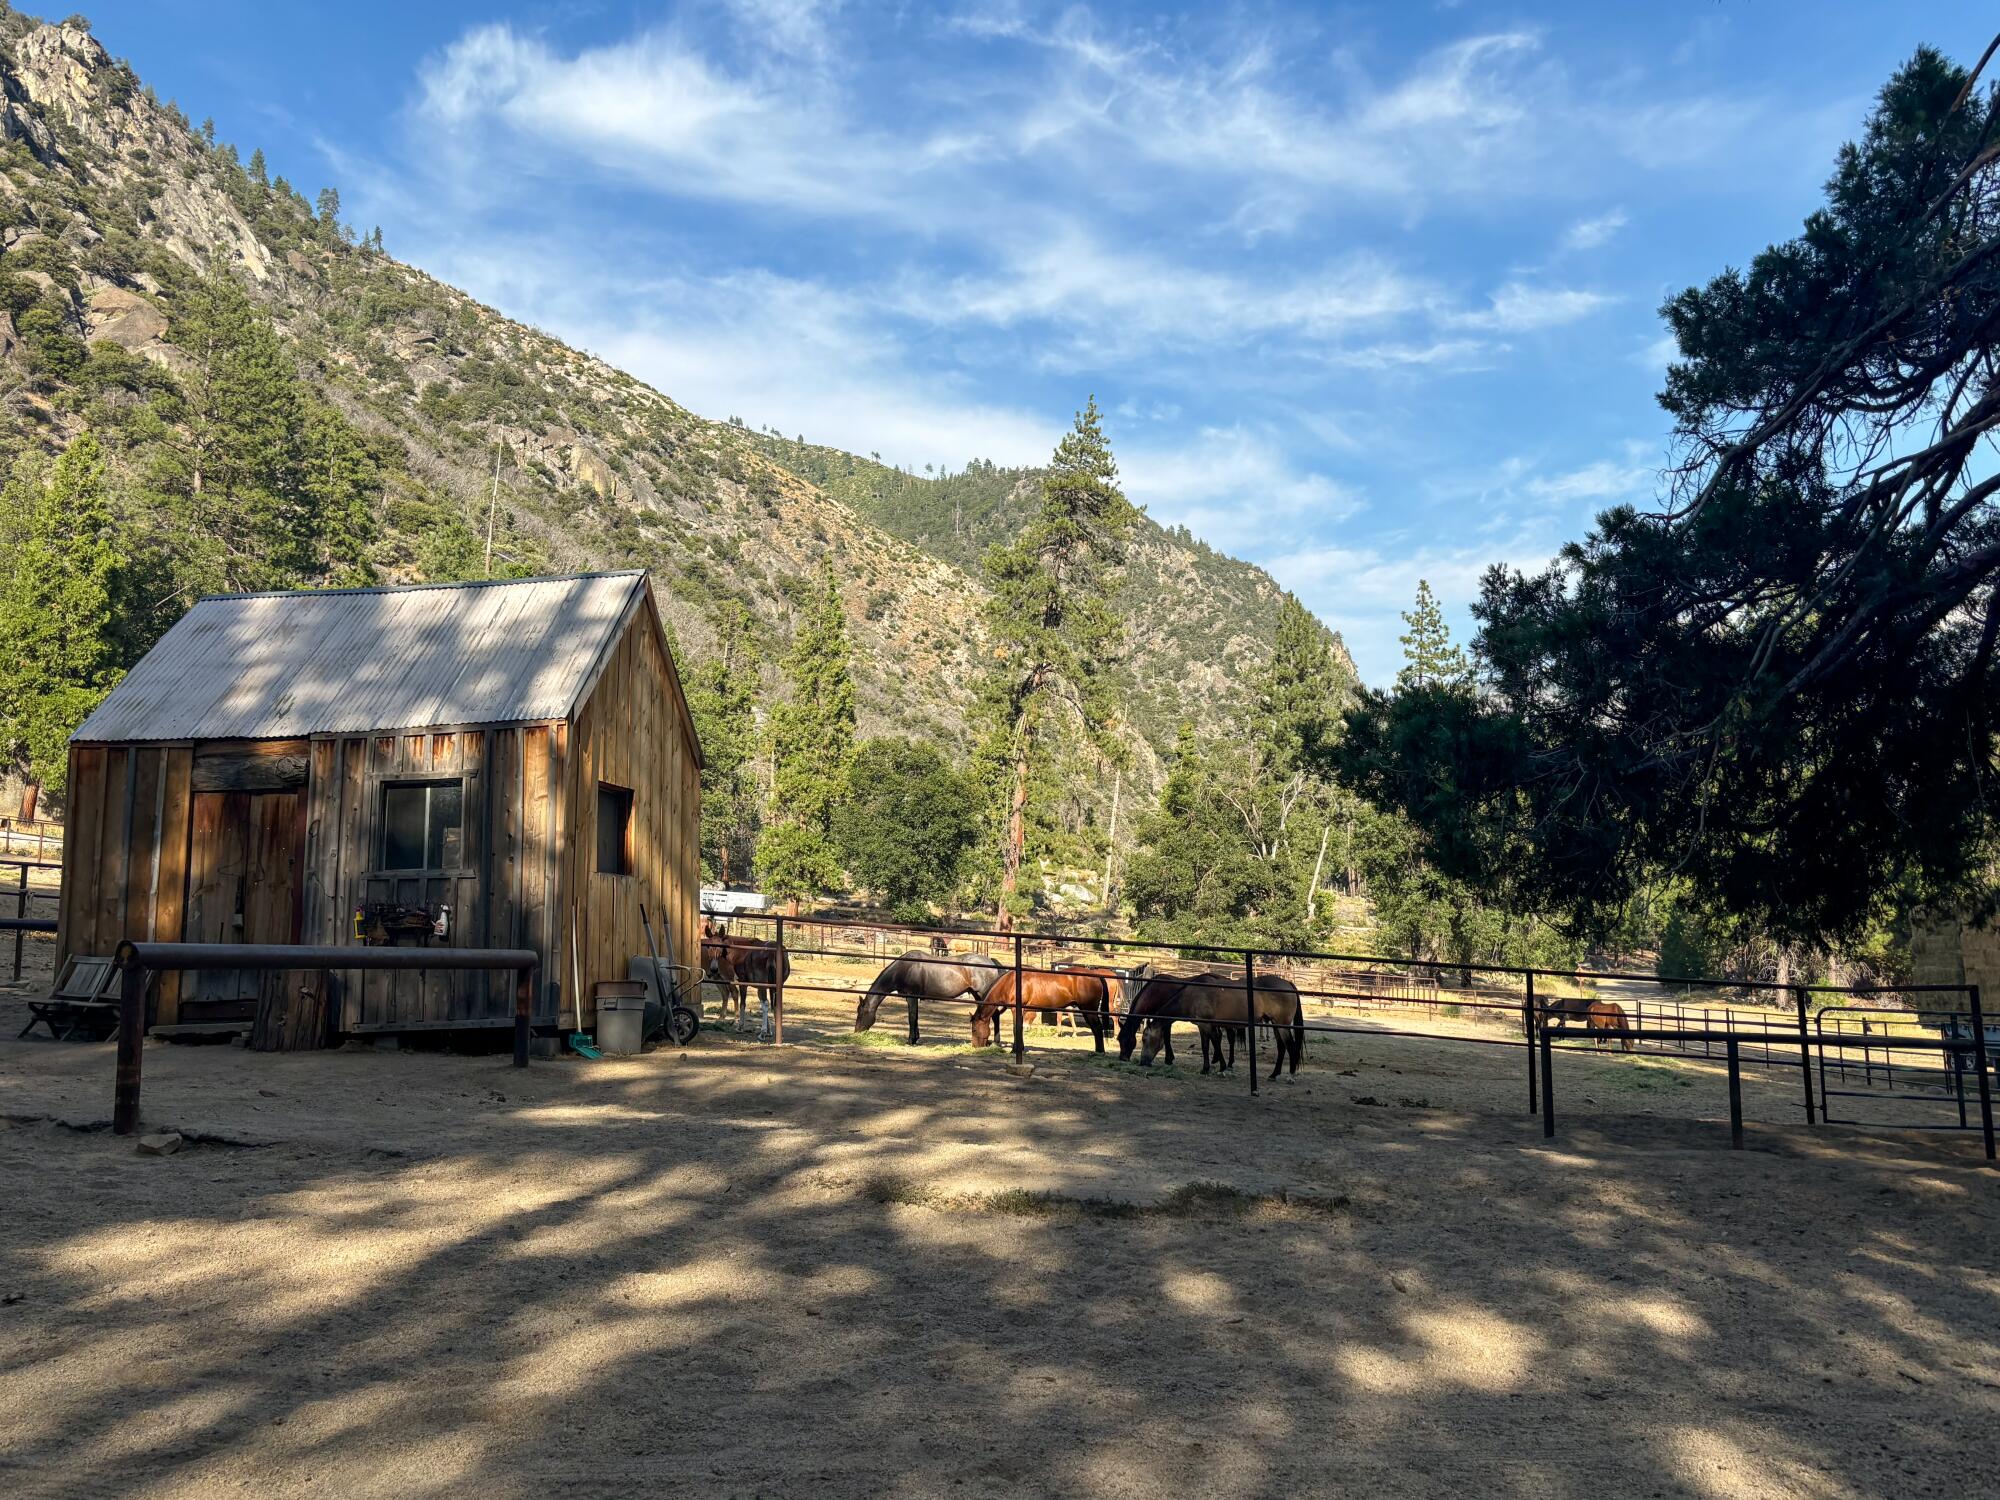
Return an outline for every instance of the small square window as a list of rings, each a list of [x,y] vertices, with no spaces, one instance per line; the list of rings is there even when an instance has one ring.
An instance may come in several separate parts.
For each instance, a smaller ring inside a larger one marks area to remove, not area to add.
[[[382,854],[382,870],[457,869],[463,861],[463,783],[456,781],[392,784],[384,788]]]
[[[599,783],[597,793],[597,819],[596,832],[598,873],[629,875],[632,871],[631,848],[631,826],[633,806],[633,791],[606,783]]]

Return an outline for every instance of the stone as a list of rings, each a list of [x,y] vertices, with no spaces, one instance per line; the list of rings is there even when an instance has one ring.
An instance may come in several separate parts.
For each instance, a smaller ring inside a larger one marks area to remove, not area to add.
[[[183,1136],[174,1132],[159,1132],[145,1135],[140,1138],[137,1147],[138,1154],[154,1156],[164,1156],[173,1154],[179,1150],[183,1143]]]
[[[168,327],[168,319],[148,298],[120,287],[102,286],[91,292],[84,316],[90,341],[108,341],[134,353],[162,341]]]

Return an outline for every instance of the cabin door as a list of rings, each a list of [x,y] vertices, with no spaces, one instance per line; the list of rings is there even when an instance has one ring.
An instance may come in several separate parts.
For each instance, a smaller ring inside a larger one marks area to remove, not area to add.
[[[301,867],[304,838],[304,790],[195,792],[193,800],[186,941],[202,943],[296,944],[302,933]],[[266,982],[292,986],[303,976],[247,970],[207,970],[189,974],[183,983],[180,1023],[253,1020]]]

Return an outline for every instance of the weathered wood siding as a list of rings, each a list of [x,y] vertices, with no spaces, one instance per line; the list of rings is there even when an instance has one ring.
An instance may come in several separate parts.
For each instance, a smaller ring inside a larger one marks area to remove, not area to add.
[[[565,796],[572,811],[560,848],[559,889],[573,896],[557,914],[564,926],[574,921],[575,964],[566,950],[554,960],[564,1021],[576,1016],[574,989],[579,970],[584,1024],[594,1024],[593,987],[596,981],[627,978],[629,960],[648,951],[638,909],[644,903],[663,957],[693,962],[699,895],[699,771],[690,721],[649,600],[642,600],[576,716]],[[597,788],[601,781],[633,792],[630,875],[607,874],[597,871]]]
[[[113,746],[80,744],[71,746],[62,899],[59,917],[58,962],[73,954],[111,954],[122,939],[171,940],[180,938],[186,886],[193,747],[186,745]],[[164,1024],[175,1019],[179,1005],[180,975],[161,978],[155,1019]]]
[[[306,943],[354,944],[354,911],[366,902],[451,906],[450,929],[444,947],[530,947],[545,957],[550,949],[554,838],[558,810],[550,788],[556,786],[565,726],[547,724],[316,739],[313,743],[306,858]],[[329,980],[340,1029],[361,1030],[416,1026],[439,1028],[511,1021],[515,1006],[512,975],[435,971],[340,971]],[[382,870],[383,806],[389,784],[456,779],[463,785],[462,832],[458,858],[451,866],[413,870]],[[538,1021],[553,1020],[553,1003],[544,991],[535,1009]]]

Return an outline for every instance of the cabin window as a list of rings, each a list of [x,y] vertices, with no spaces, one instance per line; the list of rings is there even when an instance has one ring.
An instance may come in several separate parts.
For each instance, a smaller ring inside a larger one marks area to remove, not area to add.
[[[597,869],[601,874],[628,875],[632,873],[632,833],[633,791],[607,783],[599,783],[597,791]]]
[[[391,784],[384,790],[382,857],[382,870],[457,869],[463,861],[463,789],[460,780]]]

